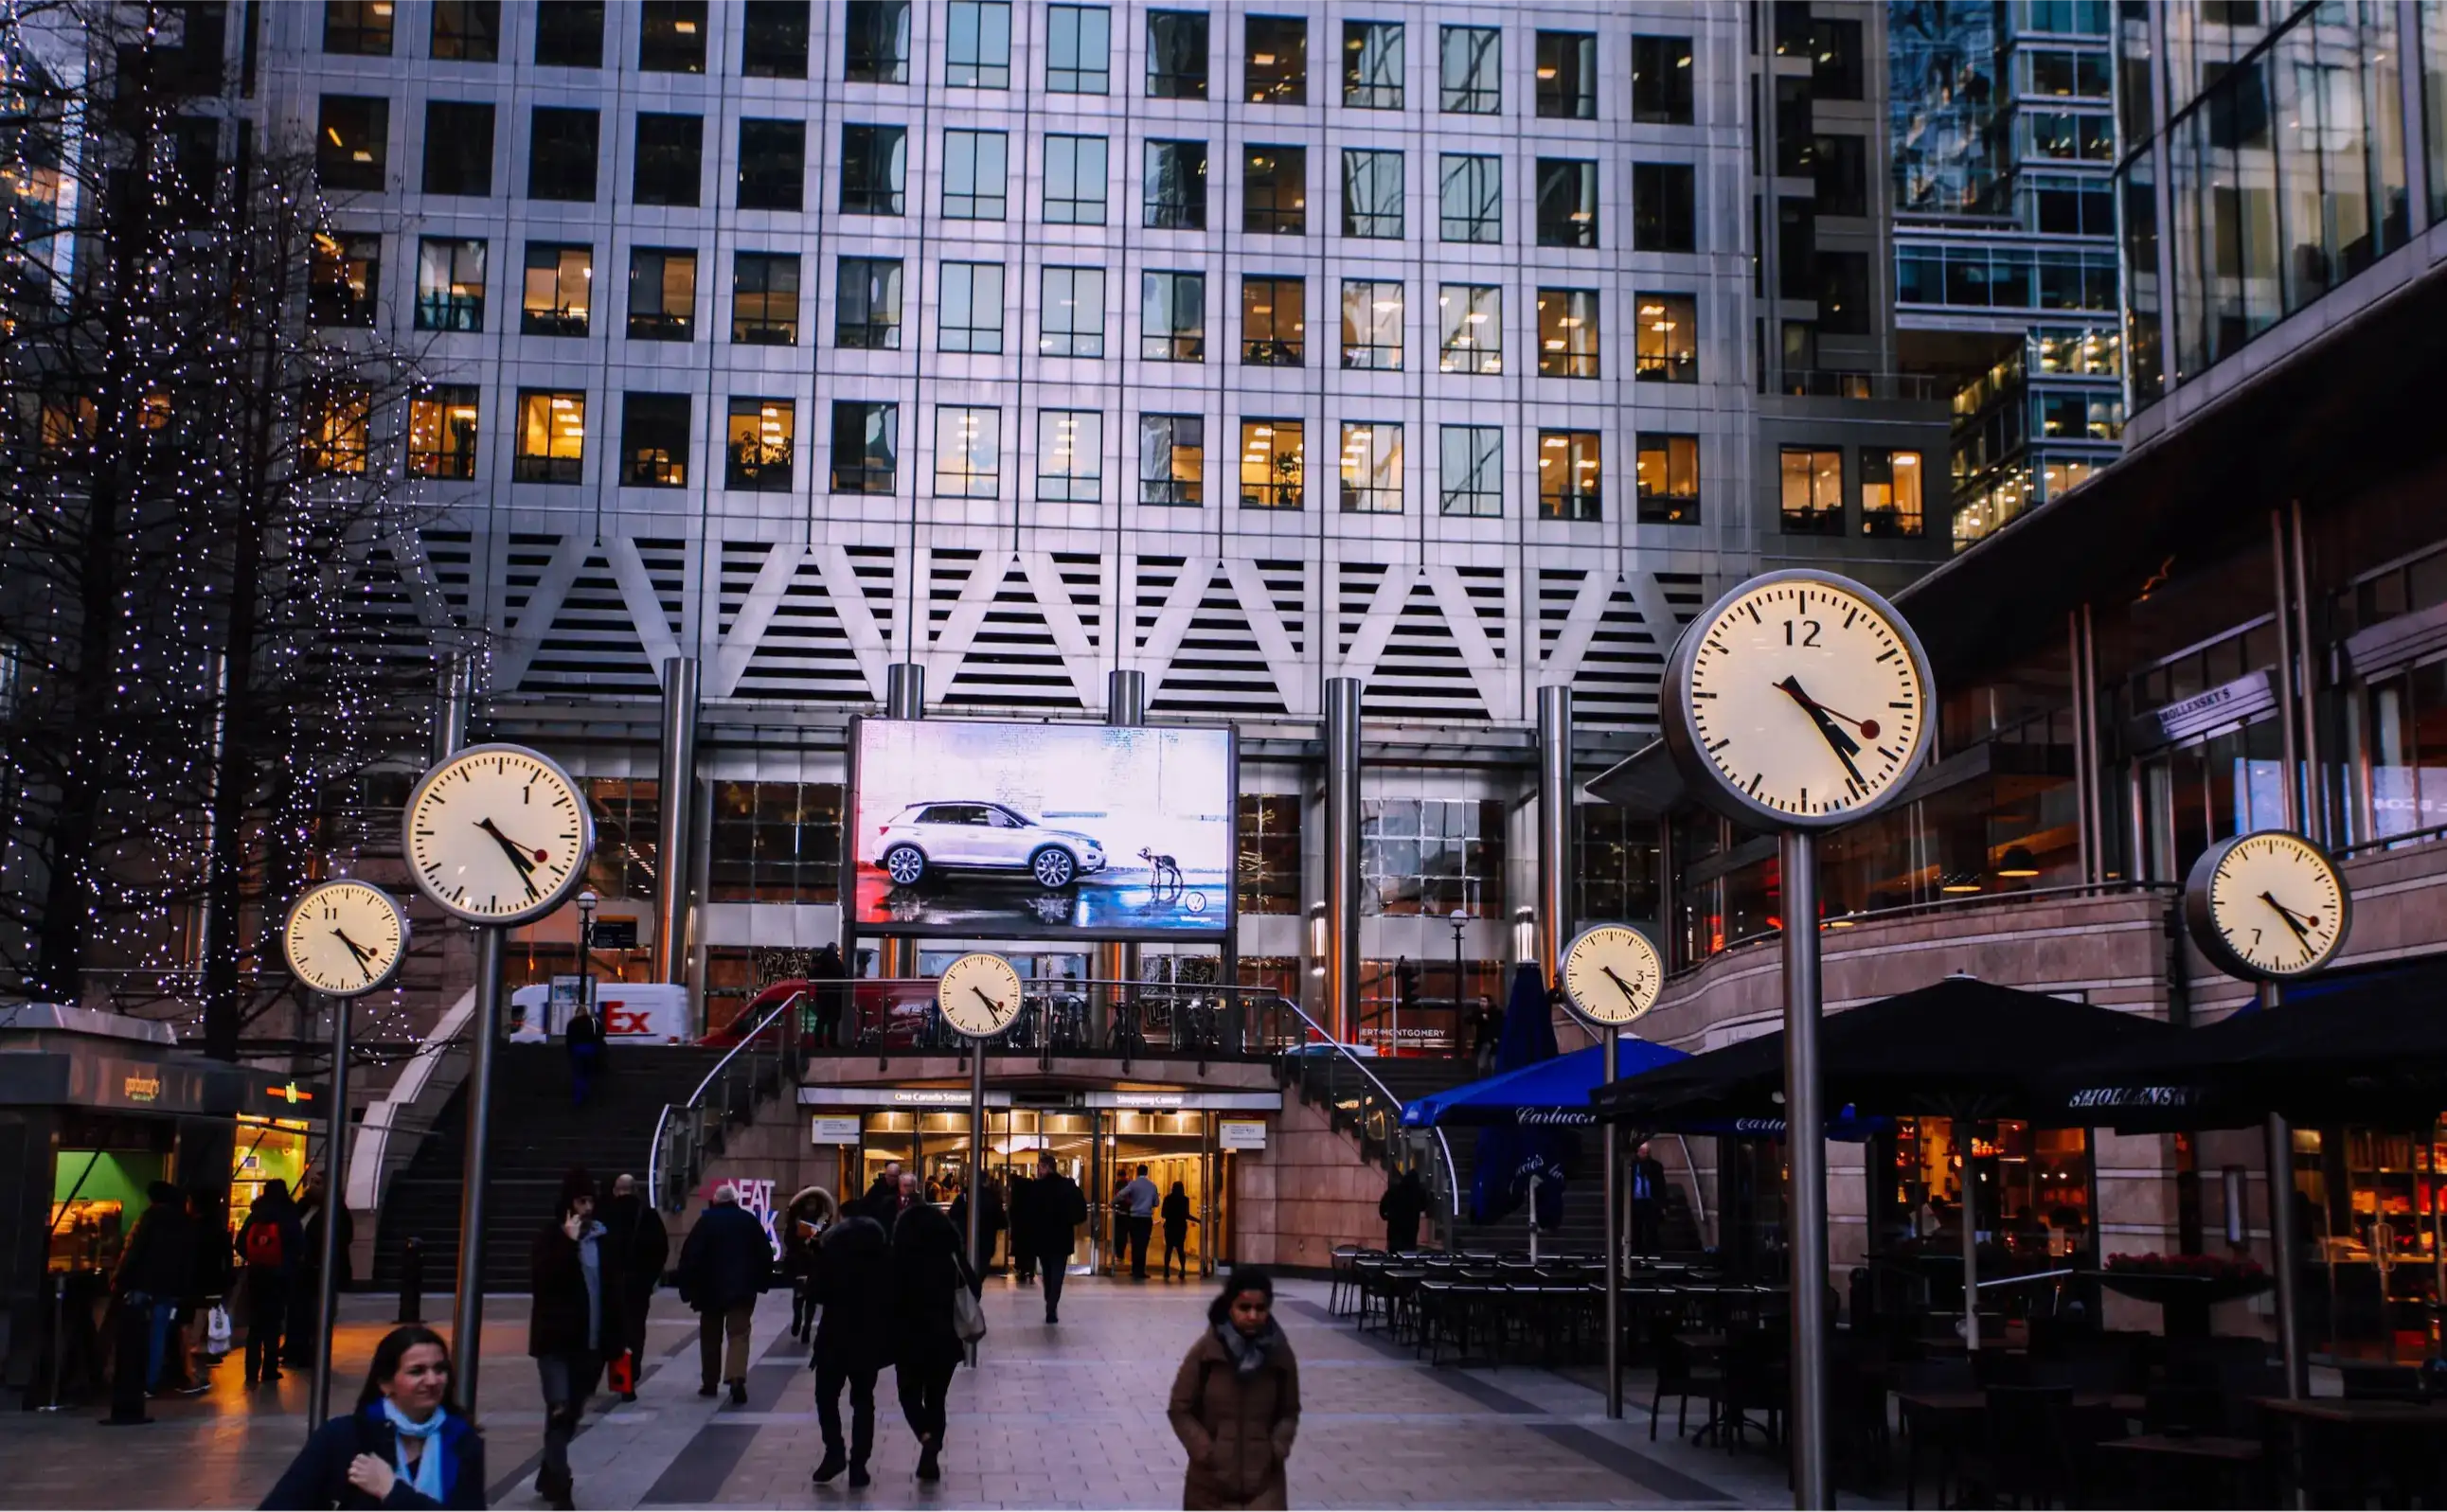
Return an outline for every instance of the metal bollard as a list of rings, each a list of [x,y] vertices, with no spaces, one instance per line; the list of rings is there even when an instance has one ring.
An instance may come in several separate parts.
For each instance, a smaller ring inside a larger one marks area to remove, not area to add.
[[[424,1286],[424,1258],[421,1241],[417,1237],[410,1237],[404,1242],[397,1323],[422,1323],[422,1300]]]

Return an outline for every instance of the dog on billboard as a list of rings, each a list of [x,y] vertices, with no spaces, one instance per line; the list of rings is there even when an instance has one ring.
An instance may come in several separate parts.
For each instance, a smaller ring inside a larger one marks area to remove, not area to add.
[[[1152,872],[1151,889],[1158,892],[1179,889],[1185,885],[1185,878],[1176,859],[1171,855],[1157,853],[1143,847],[1139,852],[1140,859],[1148,864]]]

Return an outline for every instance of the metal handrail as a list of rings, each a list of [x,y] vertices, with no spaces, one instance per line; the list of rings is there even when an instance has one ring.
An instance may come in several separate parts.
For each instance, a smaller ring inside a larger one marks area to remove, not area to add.
[[[1394,1109],[1397,1122],[1403,1104],[1366,1066],[1360,1057],[1328,1032],[1296,1003],[1279,994],[1275,1000],[1280,1007],[1288,1009],[1320,1040],[1350,1064],[1375,1087],[1380,1098]],[[1452,1218],[1458,1218],[1461,1210],[1457,1165],[1454,1162],[1447,1136],[1441,1127],[1432,1128],[1444,1164]]]
[[[2001,902],[2079,895],[2111,895],[2126,893],[2180,893],[2180,882],[2152,879],[2121,879],[2068,884],[2010,892],[1972,894],[1823,917],[1819,924],[1820,933],[1928,913]],[[1717,950],[1674,971],[1676,978],[1696,972],[1738,948],[1783,937],[1780,926],[1730,939]]]
[[[740,1035],[739,1041],[705,1075],[684,1105],[664,1104],[658,1116],[648,1159],[648,1199],[659,1204],[663,1189],[662,1155],[675,1108],[682,1113],[701,1113],[708,1091],[723,1081],[733,1062],[742,1054],[752,1050],[758,1036],[784,1015],[806,1001],[807,993],[801,990],[783,999]],[[785,1034],[785,1055],[791,1037]]]
[[[2447,836],[2447,825],[2434,825],[2422,828],[2372,838],[2336,848],[2331,854],[2337,859],[2343,860],[2391,849],[2398,845],[2426,843]]]

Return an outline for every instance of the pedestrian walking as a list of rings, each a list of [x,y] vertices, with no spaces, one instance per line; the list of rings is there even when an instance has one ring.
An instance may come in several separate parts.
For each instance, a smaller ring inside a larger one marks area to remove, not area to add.
[[[772,1258],[769,1242],[760,1222],[738,1205],[737,1190],[727,1182],[716,1189],[711,1203],[684,1241],[677,1272],[681,1298],[701,1314],[700,1333],[701,1396],[716,1396],[721,1382],[729,1385],[732,1405],[745,1405],[748,1346],[756,1297],[771,1284]]]
[[[951,1379],[967,1352],[958,1331],[955,1293],[970,1281],[960,1258],[961,1236],[942,1212],[918,1197],[917,1177],[903,1173],[903,1203],[892,1229],[890,1260],[894,1275],[893,1324],[897,1388],[904,1418],[920,1447],[916,1478],[927,1484],[940,1479],[939,1460],[947,1427],[946,1399]]]
[[[646,1322],[670,1253],[669,1236],[661,1216],[636,1189],[634,1176],[624,1173],[616,1179],[613,1197],[598,1216],[607,1230],[602,1245],[614,1260],[616,1331],[606,1346],[607,1356],[620,1363],[614,1378],[623,1402],[636,1400],[635,1383],[646,1343]]]
[[[1147,1279],[1146,1260],[1152,1235],[1155,1211],[1159,1201],[1159,1191],[1149,1178],[1148,1165],[1139,1164],[1132,1180],[1123,1185],[1115,1194],[1115,1203],[1125,1220],[1125,1238],[1129,1248],[1132,1278],[1139,1280]]]
[[[1421,1221],[1430,1205],[1430,1198],[1414,1167],[1405,1170],[1391,1181],[1379,1202],[1378,1212],[1386,1226],[1386,1248],[1389,1254],[1408,1253],[1418,1249]]]
[[[1188,1226],[1200,1220],[1191,1213],[1191,1203],[1183,1181],[1176,1180],[1164,1199],[1160,1209],[1164,1237],[1163,1272],[1167,1277],[1174,1274],[1175,1262],[1179,1261],[1181,1277],[1186,1279],[1186,1244]]]
[[[1060,1172],[1052,1152],[1040,1152],[1037,1178],[1034,1181],[1025,1238],[1031,1254],[1042,1274],[1046,1324],[1057,1324],[1060,1300],[1078,1225],[1086,1221],[1088,1215],[1085,1200],[1075,1181]]]
[[[316,1365],[319,1320],[322,1228],[327,1221],[336,1223],[335,1291],[345,1289],[352,1279],[351,1250],[353,1240],[353,1219],[344,1201],[332,1202],[324,1166],[307,1172],[297,1200],[300,1252],[297,1257],[295,1283],[290,1291],[282,1354],[283,1364],[309,1370]]]
[[[1272,1315],[1273,1285],[1265,1272],[1246,1267],[1234,1272],[1208,1311],[1209,1328],[1186,1352],[1170,1391],[1167,1417],[1188,1454],[1183,1499],[1184,1508],[1283,1508],[1287,1506],[1287,1462],[1299,1424],[1299,1367],[1288,1340]]]
[[[1632,1249],[1635,1254],[1655,1255],[1661,1249],[1663,1200],[1667,1189],[1664,1165],[1653,1156],[1649,1143],[1644,1141],[1638,1145],[1630,1168],[1630,1210]]]
[[[574,1012],[564,1030],[564,1042],[571,1068],[573,1106],[583,1108],[595,1083],[604,1070],[604,1041],[599,1020],[581,1003]]]
[[[141,1396],[167,1392],[165,1377],[180,1303],[188,1294],[194,1273],[194,1229],[188,1213],[185,1193],[170,1182],[157,1181],[147,1184],[148,1206],[131,1230],[113,1280],[123,1329],[133,1332],[117,1358],[137,1366],[123,1385],[114,1375],[114,1398],[123,1393],[138,1403],[134,1415],[142,1417]]]
[[[847,1470],[850,1489],[866,1486],[875,1431],[875,1388],[881,1370],[893,1361],[895,1284],[891,1242],[882,1224],[861,1206],[853,1206],[816,1243],[812,1291],[818,1307],[812,1360],[818,1418],[825,1444],[825,1455],[812,1479],[825,1484]],[[849,1437],[844,1445],[839,1401],[846,1385],[852,1412]]]
[[[566,1453],[602,1366],[607,1339],[616,1328],[616,1306],[606,1306],[617,1294],[617,1261],[603,1242],[607,1229],[595,1217],[595,1188],[583,1169],[572,1169],[563,1180],[555,1217],[537,1235],[531,1250],[531,1314],[528,1349],[537,1365],[546,1412],[541,1461],[535,1487],[557,1509],[574,1506],[574,1484]]]
[[[982,1283],[1007,1221],[1005,1203],[998,1187],[991,1178],[970,1182],[980,1194],[981,1207],[976,1253],[970,1257],[973,1289],[981,1293]],[[970,1193],[965,1189],[951,1204],[949,1219],[956,1230],[965,1237],[967,1233],[967,1206]]]
[[[276,1177],[267,1181],[237,1239],[237,1250],[242,1261],[248,1332],[243,1378],[248,1386],[280,1380],[280,1349],[290,1290],[297,1270],[302,1236],[286,1184]]]
[[[397,1327],[379,1342],[354,1411],[321,1425],[260,1504],[265,1509],[377,1508],[482,1508],[487,1505],[484,1439],[451,1397],[452,1370],[447,1348],[438,1334],[421,1325]]]
[[[812,1286],[816,1247],[824,1232],[837,1219],[832,1195],[821,1187],[809,1186],[793,1195],[781,1219],[784,1277],[791,1289],[792,1306],[791,1337],[804,1342],[810,1337],[818,1306]]]
[[[1471,1041],[1471,1052],[1481,1076],[1493,1073],[1501,1034],[1502,1015],[1494,1007],[1489,997],[1481,994],[1477,999],[1469,1019]]]
[[[888,1228],[901,1204],[901,1166],[898,1161],[888,1161],[862,1200],[877,1221]]]
[[[1033,1283],[1036,1267],[1034,1253],[1029,1247],[1036,1182],[1025,1170],[1014,1169],[1010,1179],[1007,1211],[1012,1265],[1016,1283],[1025,1286]]]

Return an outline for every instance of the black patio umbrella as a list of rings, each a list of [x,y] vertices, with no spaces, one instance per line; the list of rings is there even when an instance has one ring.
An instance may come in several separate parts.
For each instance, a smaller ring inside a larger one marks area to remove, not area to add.
[[[2447,966],[2431,965],[2289,987],[2280,1007],[2245,1011],[2209,1027],[2118,1045],[2047,1074],[2034,1121],[2142,1132],[2254,1126],[2275,1112],[2300,1124],[2382,1123],[2400,1118],[2427,1124],[2447,1102]]]
[[[2156,1043],[2176,1032],[2155,1019],[1952,975],[1927,987],[1826,1016],[1818,1033],[1825,1105],[1869,1115],[1920,1115],[1982,1119],[2027,1117],[2056,1087],[2042,1073],[2114,1048]],[[1623,1079],[1592,1094],[1592,1107],[1602,1122],[1623,1121],[1664,1131],[1736,1119],[1781,1119],[1786,1036],[1779,1030]]]
[[[1956,975],[1918,990],[1829,1015],[1818,1030],[1824,1105],[1866,1116],[1928,1116],[1966,1119],[2023,1118],[2048,1104],[2048,1069],[2115,1047],[2157,1042],[2178,1032],[2157,1020]],[[1786,1037],[1780,1030],[1660,1068],[1600,1089],[1590,1100],[1600,1122],[1622,1121],[1655,1130],[1691,1129],[1731,1119],[1781,1118]],[[1963,1223],[1966,1345],[1978,1349],[1976,1221],[1967,1202]]]

